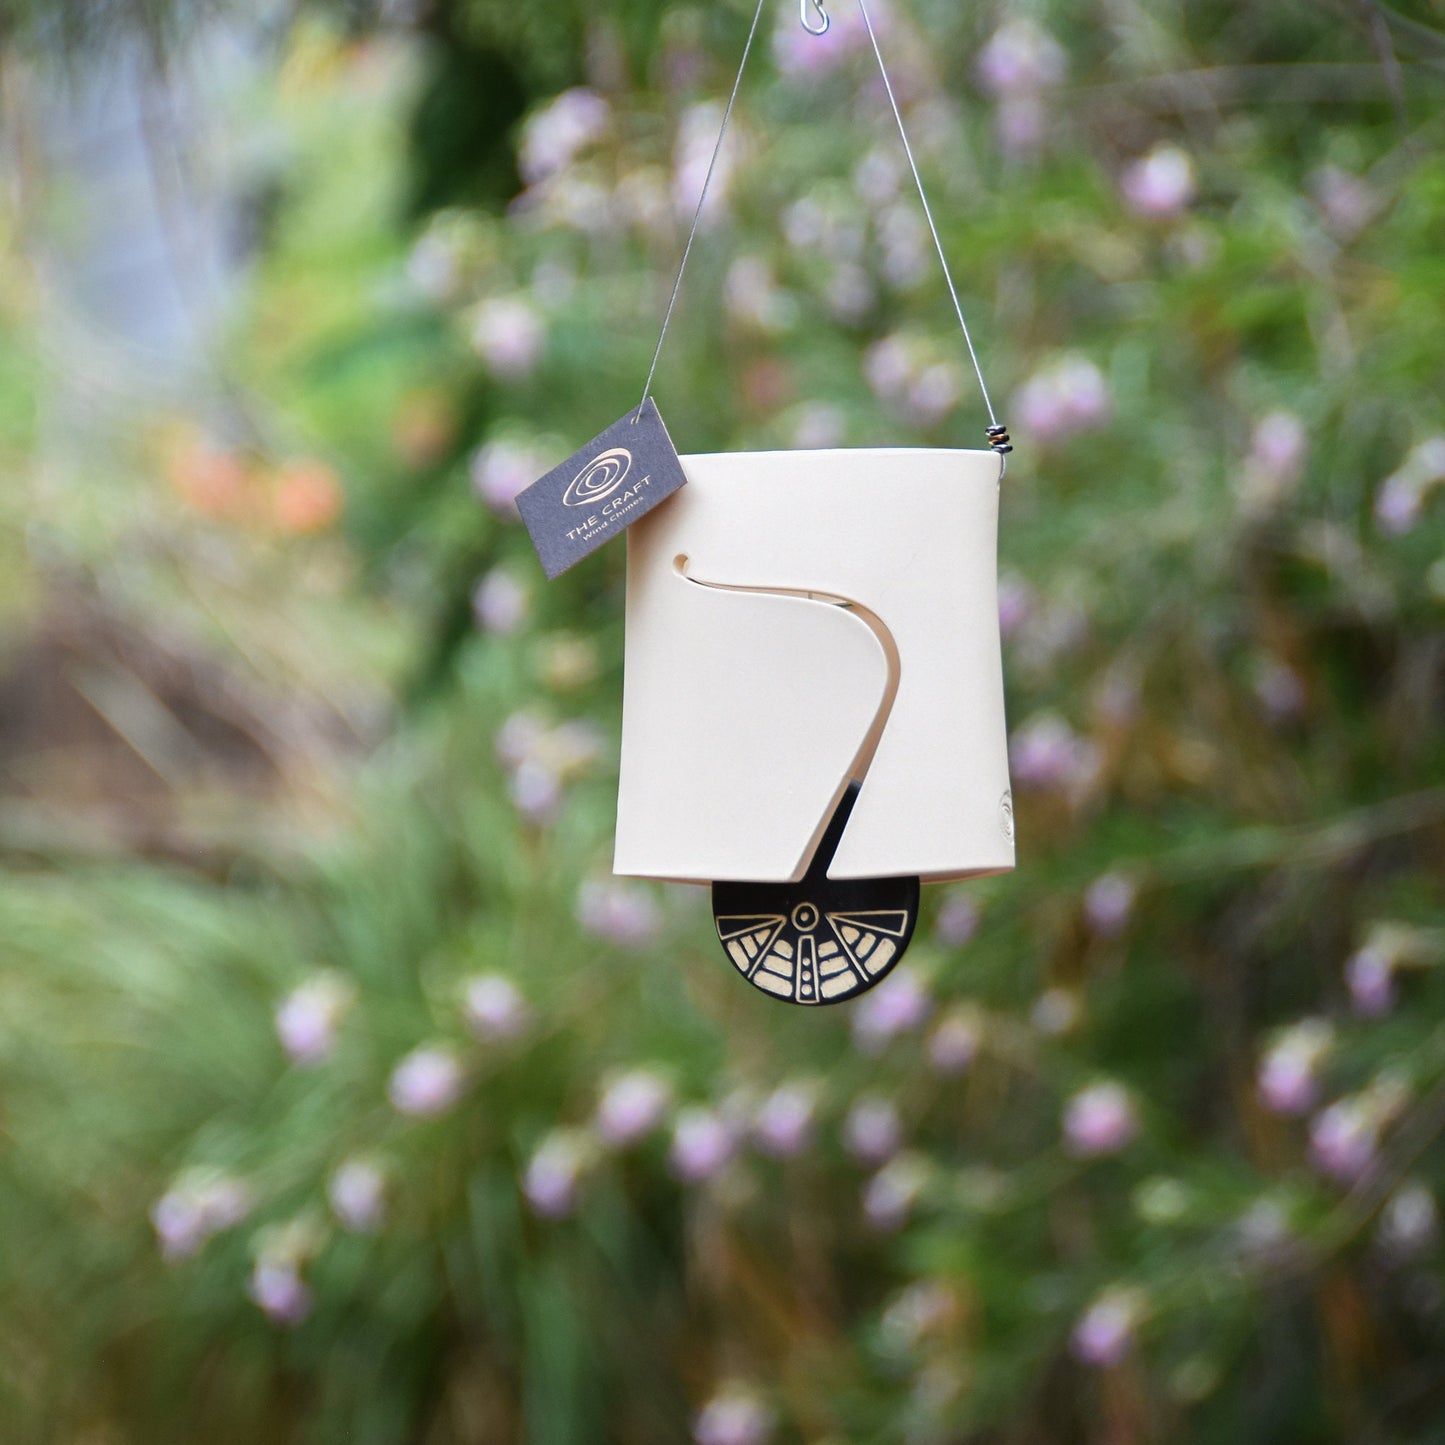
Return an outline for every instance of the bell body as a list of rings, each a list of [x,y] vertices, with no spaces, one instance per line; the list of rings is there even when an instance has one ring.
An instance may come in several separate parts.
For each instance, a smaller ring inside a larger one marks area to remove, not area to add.
[[[803,878],[846,790],[859,784],[826,875],[835,881],[911,876],[935,882],[1006,870],[1015,863],[997,609],[996,544],[1001,457],[990,451],[859,449],[684,456],[688,486],[629,529],[623,729],[614,869],[618,874],[684,881],[794,882]]]

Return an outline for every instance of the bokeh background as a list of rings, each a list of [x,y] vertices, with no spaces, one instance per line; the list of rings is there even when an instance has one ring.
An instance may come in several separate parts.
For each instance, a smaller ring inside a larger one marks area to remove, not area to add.
[[[933,890],[907,964],[856,1007],[781,1009],[742,984],[711,938],[705,894],[612,880],[624,549],[613,546],[546,586],[515,517],[514,493],[634,404],[753,8],[746,0],[450,0],[214,6],[11,0],[0,33],[0,550],[0,1438],[8,1445],[508,1445],[1018,1445],[1445,1441],[1445,1286],[1438,1233],[1445,1121],[1445,4],[874,0],[881,35],[1014,454],[1003,493],[1001,587],[1020,865],[1015,875]],[[985,420],[852,0],[834,0],[827,39],[804,35],[793,0],[770,1],[656,389],[681,449],[980,444]]]

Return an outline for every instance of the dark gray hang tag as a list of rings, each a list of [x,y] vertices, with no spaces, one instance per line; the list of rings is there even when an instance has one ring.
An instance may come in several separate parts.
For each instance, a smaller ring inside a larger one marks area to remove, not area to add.
[[[686,476],[655,403],[649,399],[517,496],[516,503],[549,580],[553,579],[637,521],[686,483]]]

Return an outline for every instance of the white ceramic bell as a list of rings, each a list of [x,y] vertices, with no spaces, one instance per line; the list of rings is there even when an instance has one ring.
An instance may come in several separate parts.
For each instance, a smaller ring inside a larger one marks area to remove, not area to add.
[[[615,860],[617,874],[683,881],[797,882],[851,781],[860,785],[827,873],[834,881],[912,876],[927,883],[1008,870],[1014,861],[996,589],[996,533],[1002,459],[992,451],[899,449],[699,454],[681,458],[689,485],[628,530],[624,711]]]

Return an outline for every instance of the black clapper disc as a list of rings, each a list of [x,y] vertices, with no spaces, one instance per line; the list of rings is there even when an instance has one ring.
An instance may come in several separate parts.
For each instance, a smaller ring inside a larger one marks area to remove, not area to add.
[[[917,876],[846,880],[829,880],[827,872],[859,791],[859,783],[850,783],[823,835],[805,876],[796,883],[714,882],[712,889],[713,914],[718,936],[731,961],[750,983],[776,998],[802,1005],[833,1004],[859,995],[875,985],[894,967],[911,940],[919,912],[920,880]]]

